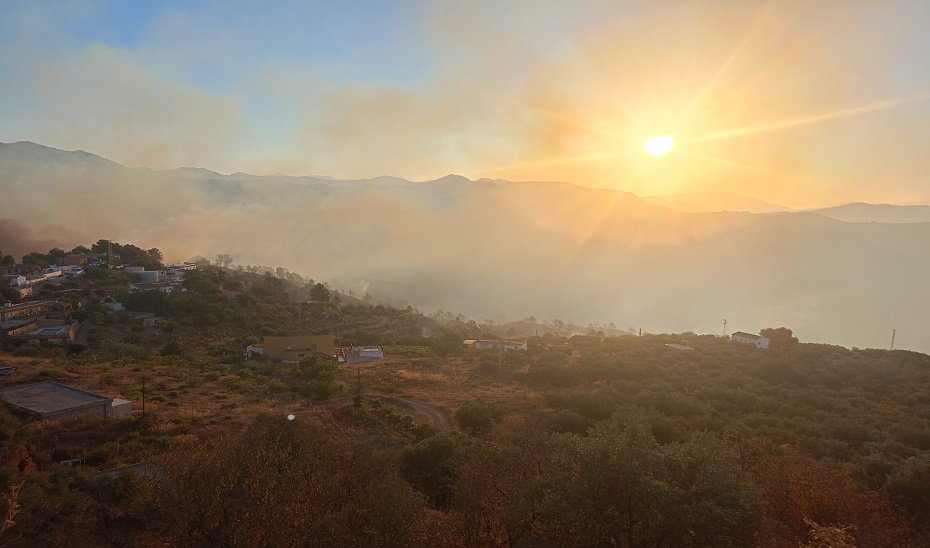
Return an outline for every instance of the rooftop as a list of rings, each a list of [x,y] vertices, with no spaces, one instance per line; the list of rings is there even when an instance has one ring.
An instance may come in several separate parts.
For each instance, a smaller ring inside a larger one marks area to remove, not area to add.
[[[675,350],[687,351],[692,350],[693,350],[693,348],[689,346],[675,343],[668,343],[664,345]]]
[[[33,301],[16,304],[10,304],[0,307],[0,311],[5,312],[31,308],[37,306],[47,306],[53,303],[53,301],[43,300],[38,301]]]
[[[50,414],[58,412],[112,401],[111,398],[78,389],[51,381],[16,386],[0,390],[0,395],[7,403],[36,414]]]
[[[139,282],[135,283],[130,283],[131,287],[134,287],[138,289],[158,289],[170,287],[174,287],[174,284],[167,282]]]
[[[737,331],[732,334],[731,337],[739,337],[757,340],[765,338],[759,335],[753,334]]]

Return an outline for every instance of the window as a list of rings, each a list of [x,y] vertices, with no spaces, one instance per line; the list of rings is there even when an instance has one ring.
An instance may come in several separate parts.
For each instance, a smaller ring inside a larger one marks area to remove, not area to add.
[[[311,344],[310,349],[312,351],[313,351],[317,350],[317,346],[316,344]]]

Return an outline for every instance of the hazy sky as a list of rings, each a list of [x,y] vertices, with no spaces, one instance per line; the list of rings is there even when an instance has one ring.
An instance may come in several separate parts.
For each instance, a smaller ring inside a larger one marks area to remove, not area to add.
[[[930,62],[930,1],[653,1],[587,0],[465,1],[137,2],[0,0],[0,142],[32,141],[59,148],[88,150],[126,165],[165,169],[199,165],[221,172],[314,174],[353,179],[389,175],[424,181],[450,173],[517,180],[562,180],[584,185],[628,190],[643,195],[699,191],[730,191],[798,208],[854,201],[930,204]],[[671,134],[679,143],[672,155],[656,159],[641,153],[643,139],[658,134]]]

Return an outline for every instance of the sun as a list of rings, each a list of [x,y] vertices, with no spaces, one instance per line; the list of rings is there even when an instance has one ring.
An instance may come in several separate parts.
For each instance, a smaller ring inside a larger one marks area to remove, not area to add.
[[[670,153],[675,148],[675,141],[673,137],[666,135],[652,137],[646,140],[643,145],[643,150],[648,154],[655,157],[661,157]]]

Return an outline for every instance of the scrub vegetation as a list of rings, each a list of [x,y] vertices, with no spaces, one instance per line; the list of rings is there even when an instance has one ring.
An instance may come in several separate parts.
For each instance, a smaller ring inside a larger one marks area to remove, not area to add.
[[[126,294],[130,273],[89,267],[86,276],[42,289],[38,296],[71,301],[91,329],[87,344],[66,349],[3,343],[0,360],[18,370],[2,384],[52,380],[134,402],[135,415],[126,419],[26,422],[0,409],[1,544],[12,546],[88,545],[371,546],[920,546],[930,544],[930,396],[930,356],[913,352],[847,348],[799,342],[787,328],[771,328],[774,343],[769,351],[703,334],[609,336],[597,328],[536,323],[532,318],[505,327],[444,313],[430,315],[343,295],[307,279],[205,265],[187,275],[181,292]],[[337,344],[384,344],[386,360],[340,367],[316,358],[292,365],[245,359],[244,348],[264,335],[337,333]],[[526,352],[463,349],[463,338],[511,336],[519,330],[543,333],[529,338]],[[102,305],[104,297],[119,297],[129,310],[109,314]],[[140,311],[159,315],[155,326],[142,326],[132,318]],[[76,469],[58,464],[66,459],[84,459]]]

